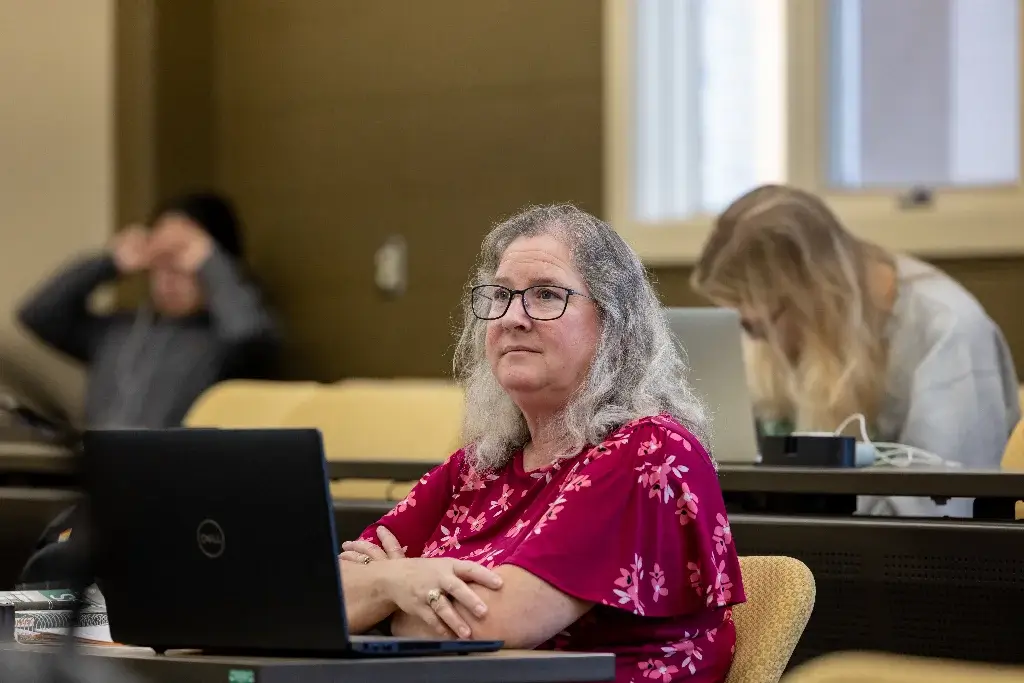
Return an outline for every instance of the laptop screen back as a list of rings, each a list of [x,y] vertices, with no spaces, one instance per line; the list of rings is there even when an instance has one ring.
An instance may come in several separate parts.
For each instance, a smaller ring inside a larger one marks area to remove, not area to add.
[[[695,391],[705,401],[712,416],[711,441],[710,448],[715,459],[721,463],[754,463],[759,461],[755,420],[746,379],[742,349],[740,320],[736,312],[725,308],[702,307],[698,308],[665,308],[670,328],[684,352],[688,368],[688,378]]]
[[[106,599],[113,638],[119,642],[162,648],[198,648],[288,650],[344,649],[347,642],[332,507],[319,433],[315,430],[247,430],[177,429],[142,431],[127,430],[86,432],[83,437],[85,476],[97,553],[97,570]]]

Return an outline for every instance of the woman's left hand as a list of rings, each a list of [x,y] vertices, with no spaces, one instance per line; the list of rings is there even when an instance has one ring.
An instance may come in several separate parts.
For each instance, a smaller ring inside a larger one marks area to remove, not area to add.
[[[405,558],[405,552],[397,539],[389,530],[382,526],[377,526],[377,535],[381,546],[366,540],[346,541],[342,545],[340,560],[365,564],[376,561]]]
[[[441,634],[418,616],[398,610],[393,615],[390,621],[390,632],[393,636],[406,638],[437,639],[451,640],[457,638],[454,632],[448,627],[445,634]]]

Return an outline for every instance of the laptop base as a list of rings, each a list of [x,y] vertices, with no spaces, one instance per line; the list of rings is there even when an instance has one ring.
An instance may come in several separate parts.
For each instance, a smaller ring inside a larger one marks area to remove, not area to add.
[[[154,649],[157,655],[164,655],[168,652],[186,651],[199,653],[204,656],[231,657],[267,657],[301,659],[326,659],[395,657],[446,656],[499,651],[503,645],[502,641],[430,640],[381,636],[349,636],[349,648],[334,650],[316,650],[233,648],[183,648],[173,647]]]

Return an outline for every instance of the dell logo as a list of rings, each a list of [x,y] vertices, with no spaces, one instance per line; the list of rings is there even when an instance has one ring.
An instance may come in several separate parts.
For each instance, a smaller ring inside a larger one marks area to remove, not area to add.
[[[225,547],[225,535],[220,525],[216,522],[210,519],[205,519],[199,525],[197,529],[197,540],[200,551],[206,556],[211,559],[215,559],[219,557],[224,553]]]

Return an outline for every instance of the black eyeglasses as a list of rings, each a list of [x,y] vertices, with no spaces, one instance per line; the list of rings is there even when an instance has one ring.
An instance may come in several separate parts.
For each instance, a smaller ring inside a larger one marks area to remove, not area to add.
[[[472,288],[471,293],[473,312],[476,317],[482,320],[494,320],[503,317],[508,311],[515,296],[521,296],[526,314],[534,320],[547,321],[560,318],[565,312],[571,295],[592,298],[569,288],[551,285],[539,285],[520,290],[515,290],[499,285],[479,285]]]

